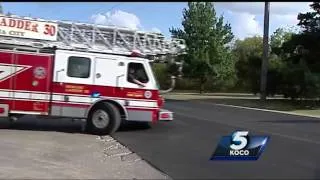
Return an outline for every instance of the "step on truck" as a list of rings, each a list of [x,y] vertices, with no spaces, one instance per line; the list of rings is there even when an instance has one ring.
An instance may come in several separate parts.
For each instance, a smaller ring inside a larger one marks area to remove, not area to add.
[[[117,131],[122,123],[132,121],[154,123],[160,120],[173,120],[173,113],[162,108],[164,104],[164,100],[161,94],[151,67],[150,62],[158,57],[163,57],[168,54],[173,55],[181,54],[185,48],[183,41],[178,39],[167,40],[160,34],[137,31],[119,27],[55,20],[49,20],[11,15],[10,16],[0,15],[0,117],[6,117],[12,122],[25,115],[33,115],[52,118],[57,117],[85,120],[87,130],[93,133],[104,134],[111,134]]]

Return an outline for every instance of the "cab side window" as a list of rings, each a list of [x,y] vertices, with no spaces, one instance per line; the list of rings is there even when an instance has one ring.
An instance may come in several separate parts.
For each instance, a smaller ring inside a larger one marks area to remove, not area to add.
[[[68,63],[67,74],[69,77],[82,78],[89,78],[90,76],[91,61],[90,59],[85,57],[81,57],[71,56],[70,58],[69,56]]]
[[[142,83],[148,83],[149,80],[143,65],[142,63],[134,63],[132,62],[128,64],[128,72],[127,81],[131,83],[135,83],[134,80],[137,80],[141,82]]]

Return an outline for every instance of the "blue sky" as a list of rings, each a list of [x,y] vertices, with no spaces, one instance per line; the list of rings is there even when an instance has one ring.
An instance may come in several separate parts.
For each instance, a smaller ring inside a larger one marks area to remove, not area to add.
[[[182,11],[188,4],[184,2],[179,2],[148,3],[144,2],[139,3],[117,2],[112,3],[106,2],[95,2],[91,3],[79,2],[65,3],[59,2],[52,2],[48,3],[42,2],[16,2],[12,3],[6,1],[3,5],[4,12],[10,12],[17,15],[37,17],[47,19],[70,20],[84,22],[95,22],[101,24],[110,24],[148,31],[159,31],[169,37],[169,28],[173,26],[176,27],[181,27]],[[262,35],[263,23],[263,15],[264,3],[260,2],[243,2],[241,3],[229,2],[219,3],[215,3],[216,10],[218,15],[223,14],[226,20],[231,23],[233,31],[237,38],[243,38],[254,35]],[[270,33],[274,32],[275,28],[282,27],[294,26],[297,22],[296,18],[299,12],[305,12],[310,10],[308,2],[283,2],[277,3],[271,3],[270,28]]]

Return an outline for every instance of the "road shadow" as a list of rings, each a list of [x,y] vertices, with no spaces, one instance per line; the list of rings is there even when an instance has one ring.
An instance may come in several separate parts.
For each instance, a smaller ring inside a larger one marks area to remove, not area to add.
[[[283,124],[287,123],[300,124],[298,123],[305,124],[315,124],[320,123],[320,120],[309,120],[305,119],[303,120],[270,120],[260,121],[258,122],[273,123],[285,123]]]
[[[20,118],[15,122],[14,123],[10,123],[7,118],[0,118],[0,129],[20,130],[35,131],[51,131],[67,133],[76,133],[85,134],[86,132],[82,130],[83,122],[79,121],[76,121],[72,122],[71,119],[67,118],[51,119],[45,119],[39,118],[32,116],[25,116],[21,118]]]
[[[32,116],[25,116],[20,118],[16,121],[17,122],[11,123],[9,122],[7,118],[0,118],[0,129],[20,130],[35,131],[50,131],[67,133],[84,134],[90,134],[84,130],[86,122],[80,121],[73,121],[69,118],[39,118]],[[141,131],[150,129],[151,127],[149,124],[136,122],[128,122],[130,123],[122,124],[118,131],[122,132],[131,131]]]
[[[189,100],[185,100],[171,99],[165,99],[165,102],[185,102]]]
[[[138,131],[145,131],[151,129],[151,127],[150,123],[138,122],[126,122],[126,123],[121,125],[118,131],[121,132]]]

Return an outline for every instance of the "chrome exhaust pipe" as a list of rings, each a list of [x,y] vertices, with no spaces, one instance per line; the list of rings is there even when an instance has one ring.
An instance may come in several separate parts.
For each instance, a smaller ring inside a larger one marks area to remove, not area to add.
[[[170,92],[175,88],[176,82],[176,77],[175,76],[171,76],[171,84],[169,89],[165,90],[160,90],[160,94],[165,94]]]
[[[174,90],[174,89],[176,85],[176,81],[177,77],[175,75],[171,75],[171,84],[169,88],[165,90],[159,90],[160,95],[168,93]],[[172,57],[169,61],[169,63],[167,60],[167,63],[174,64],[178,66],[177,73],[178,71],[178,74],[174,73],[175,74],[179,77],[177,78],[181,78],[182,77],[183,61],[179,62],[175,62],[175,61]]]

